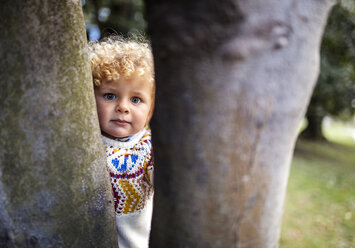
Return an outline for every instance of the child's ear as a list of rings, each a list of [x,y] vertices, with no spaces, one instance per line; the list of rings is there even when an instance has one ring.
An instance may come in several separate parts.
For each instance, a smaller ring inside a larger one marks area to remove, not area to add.
[[[154,110],[154,103],[153,101],[149,111],[147,118],[145,127],[148,127],[150,121],[152,117]]]
[[[155,83],[153,83],[152,87],[151,91],[152,89],[151,96],[151,100],[152,100],[149,112],[147,117],[146,126],[147,128],[154,112],[155,102]]]
[[[152,116],[152,111],[150,111],[147,117],[147,118],[146,122],[145,127],[148,127],[150,121]]]

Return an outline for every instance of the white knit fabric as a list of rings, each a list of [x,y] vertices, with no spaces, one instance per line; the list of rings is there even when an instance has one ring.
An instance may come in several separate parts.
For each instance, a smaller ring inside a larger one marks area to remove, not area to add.
[[[150,130],[145,129],[130,137],[127,141],[119,141],[102,136],[105,147],[107,158],[107,164],[111,179],[111,183],[113,188],[116,212],[116,222],[118,234],[118,243],[120,248],[148,248],[151,222],[153,207],[153,192],[152,177],[153,163]]]
[[[151,222],[153,207],[153,200],[152,198],[147,201],[146,207],[141,211],[137,213],[122,215],[116,215],[116,219],[118,235],[118,240],[119,248],[145,248],[149,247],[150,224]]]

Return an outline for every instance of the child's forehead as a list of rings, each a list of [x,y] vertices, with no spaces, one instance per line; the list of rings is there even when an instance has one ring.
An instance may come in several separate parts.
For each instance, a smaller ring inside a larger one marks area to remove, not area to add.
[[[119,84],[140,85],[144,85],[146,84],[148,85],[152,84],[147,77],[141,76],[123,77],[121,76],[120,78],[112,80],[103,80],[103,81],[106,85]]]
[[[154,84],[147,79],[143,77],[137,77],[125,78],[121,77],[121,78],[114,80],[103,80],[100,86],[101,87],[107,89],[115,89],[123,87],[128,87],[134,89],[141,90],[148,89],[146,90],[151,90]]]

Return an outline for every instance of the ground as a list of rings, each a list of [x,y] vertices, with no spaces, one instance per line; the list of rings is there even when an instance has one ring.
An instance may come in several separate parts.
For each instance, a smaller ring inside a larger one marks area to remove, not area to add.
[[[343,124],[331,122],[330,123],[324,122],[324,133],[330,142],[314,142],[302,140],[298,140],[292,164],[286,198],[282,227],[282,231],[280,243],[280,248],[328,248],[351,248],[355,247],[355,237],[354,233],[355,227],[355,142],[352,136],[354,130]]]

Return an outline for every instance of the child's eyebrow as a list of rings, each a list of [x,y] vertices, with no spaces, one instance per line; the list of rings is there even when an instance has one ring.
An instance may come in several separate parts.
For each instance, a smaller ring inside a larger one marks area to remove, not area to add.
[[[147,96],[148,94],[146,91],[138,89],[139,90],[134,90],[131,92],[135,95],[142,96]]]
[[[109,91],[114,91],[118,89],[112,85],[102,85],[101,88],[102,90]]]

